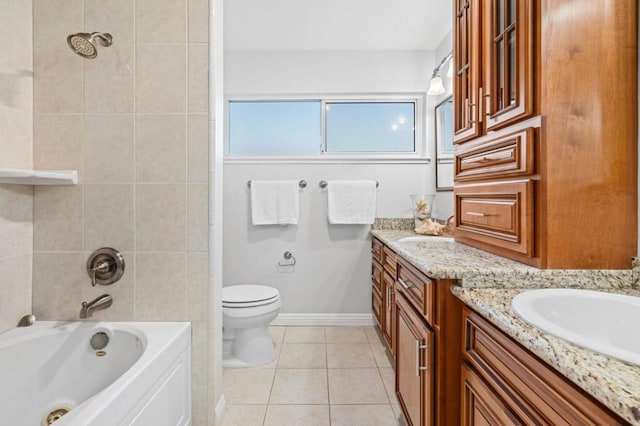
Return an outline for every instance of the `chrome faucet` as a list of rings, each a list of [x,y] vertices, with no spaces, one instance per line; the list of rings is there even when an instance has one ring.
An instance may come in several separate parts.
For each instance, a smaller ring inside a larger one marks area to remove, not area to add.
[[[80,319],[85,319],[91,317],[94,312],[96,311],[105,309],[111,306],[113,302],[112,296],[104,294],[89,302],[82,302],[82,308],[80,314]]]

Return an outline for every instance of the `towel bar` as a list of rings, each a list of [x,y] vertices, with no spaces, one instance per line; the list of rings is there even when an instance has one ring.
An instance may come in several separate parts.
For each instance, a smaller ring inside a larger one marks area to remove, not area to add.
[[[299,187],[302,188],[306,188],[307,184],[308,183],[304,180],[300,180],[298,183]],[[247,187],[251,188],[251,180],[250,180],[248,181],[247,182]]]
[[[319,182],[319,187],[323,189],[327,187],[328,186],[328,182],[323,180]],[[376,181],[376,187],[379,187],[379,183],[380,182]]]

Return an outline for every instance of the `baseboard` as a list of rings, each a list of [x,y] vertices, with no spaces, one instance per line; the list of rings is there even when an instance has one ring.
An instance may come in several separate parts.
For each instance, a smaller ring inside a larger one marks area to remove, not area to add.
[[[371,326],[375,325],[374,319],[372,313],[362,314],[334,314],[314,313],[310,314],[296,313],[280,313],[271,324],[274,326]]]
[[[221,395],[218,401],[214,410],[215,416],[214,423],[212,424],[217,425],[222,425],[222,421],[226,407],[226,400],[223,393],[223,395]]]

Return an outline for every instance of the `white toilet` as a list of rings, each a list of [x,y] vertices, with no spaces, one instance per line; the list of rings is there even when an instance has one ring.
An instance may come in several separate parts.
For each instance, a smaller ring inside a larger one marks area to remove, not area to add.
[[[278,290],[271,287],[260,285],[235,285],[222,288],[223,314],[223,367],[247,367],[267,364],[275,359],[276,353],[269,330],[269,326],[279,313],[281,302]]]

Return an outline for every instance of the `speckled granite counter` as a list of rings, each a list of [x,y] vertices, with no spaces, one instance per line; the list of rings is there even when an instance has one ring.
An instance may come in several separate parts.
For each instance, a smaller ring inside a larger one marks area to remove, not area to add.
[[[435,279],[458,279],[461,286],[480,288],[546,288],[550,287],[618,289],[629,288],[638,288],[631,270],[542,270],[526,265],[462,244],[445,240],[440,241],[398,242],[405,237],[418,236],[411,230],[402,230],[373,229],[371,233],[428,276]]]
[[[465,303],[573,382],[581,388],[632,424],[640,425],[640,367],[626,363],[575,345],[550,335],[520,320],[511,309],[511,299],[525,289],[465,288],[454,286],[451,291]],[[616,290],[614,292],[640,296],[640,290]]]

